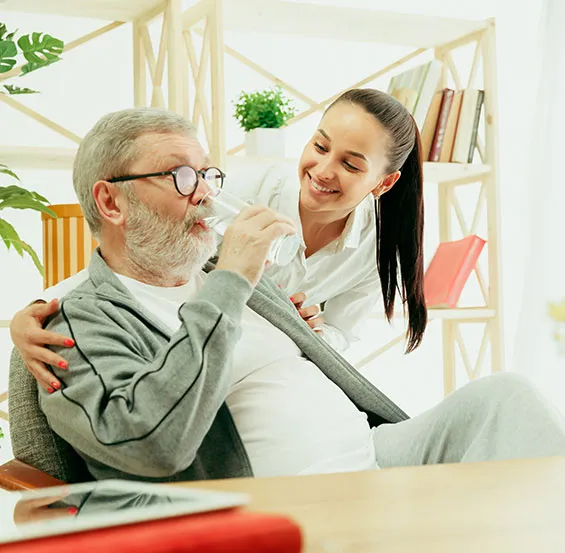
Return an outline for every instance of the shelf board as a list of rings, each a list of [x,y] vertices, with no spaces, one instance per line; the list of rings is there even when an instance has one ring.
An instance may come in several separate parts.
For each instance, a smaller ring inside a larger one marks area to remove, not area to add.
[[[149,10],[163,3],[162,0],[0,0],[0,10],[22,12],[97,19],[116,21],[132,21]]]
[[[492,319],[496,316],[496,310],[482,307],[471,307],[469,308],[443,309],[428,309],[429,320],[445,320],[468,321],[484,321]]]
[[[448,183],[455,182],[459,184],[463,184],[480,180],[489,174],[492,170],[490,165],[482,164],[441,163],[437,162],[424,162],[424,179],[426,182],[439,183]]]
[[[485,29],[489,21],[450,18],[427,15],[394,13],[365,9],[276,0],[225,0],[222,5],[225,29],[247,32],[276,33],[313,38],[323,38],[349,41],[404,45],[425,48],[430,48],[456,39],[462,36]],[[4,11],[12,11],[98,19],[116,21],[132,21],[149,10],[163,4],[163,0],[0,0],[0,8]],[[185,13],[185,22],[193,18],[195,14],[203,13],[203,4],[195,0],[192,13],[190,7]]]
[[[73,162],[76,152],[76,148],[60,148],[13,146],[0,146],[0,163],[4,163],[15,169],[52,169],[57,170],[72,169]],[[433,163],[425,162],[424,167],[425,181],[430,183],[455,182],[462,183],[476,181],[489,174],[491,169],[489,165],[475,164]],[[246,156],[228,156],[226,171],[230,171],[250,168],[254,165],[266,166],[279,163],[298,163],[298,159],[282,158],[257,158]]]
[[[487,20],[473,20],[449,18],[427,15],[396,13],[366,9],[277,0],[228,0],[223,3],[224,21],[224,29],[245,32],[254,32],[300,36],[317,39],[328,39],[345,41],[402,45],[420,48],[428,48],[447,43],[469,34],[485,29],[489,24]],[[199,11],[198,6],[191,15],[190,9],[185,12],[185,23],[195,18]]]
[[[496,315],[496,310],[483,307],[470,307],[468,308],[442,309],[432,308],[428,310],[428,317],[430,321],[435,320],[474,321],[485,321],[494,318]],[[371,314],[370,318],[375,319],[380,319],[384,320],[385,312],[376,312]],[[400,311],[395,313],[395,317],[404,317],[403,313]]]
[[[434,162],[424,162],[424,180],[429,183],[445,183],[454,182],[461,184],[479,181],[491,172],[490,165],[480,164],[438,163]],[[294,158],[260,158],[241,155],[228,156],[226,171],[250,169],[255,164],[263,166],[280,163],[298,164],[298,159]]]

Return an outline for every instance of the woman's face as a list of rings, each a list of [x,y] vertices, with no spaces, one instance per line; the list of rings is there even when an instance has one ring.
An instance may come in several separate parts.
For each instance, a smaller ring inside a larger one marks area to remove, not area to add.
[[[299,176],[301,184],[300,206],[304,210],[318,212],[334,212],[340,216],[347,215],[369,194],[380,195],[391,187],[401,174],[397,171],[389,175],[384,174],[387,166],[388,133],[384,128],[373,116],[360,107],[344,101],[334,106],[324,115],[316,132],[303,151],[299,164]]]

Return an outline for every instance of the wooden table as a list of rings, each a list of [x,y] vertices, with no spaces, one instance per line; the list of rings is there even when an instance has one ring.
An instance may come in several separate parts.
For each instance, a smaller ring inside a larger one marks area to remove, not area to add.
[[[246,492],[252,497],[249,510],[286,514],[303,526],[306,553],[519,553],[565,553],[565,457],[534,460],[403,468],[357,473],[261,479],[237,479],[189,484],[201,488]]]

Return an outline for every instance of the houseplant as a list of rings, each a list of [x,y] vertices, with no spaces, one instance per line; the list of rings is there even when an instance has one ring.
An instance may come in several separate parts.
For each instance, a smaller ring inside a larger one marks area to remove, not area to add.
[[[5,24],[0,21],[0,74],[15,70],[15,75],[21,76],[49,65],[60,60],[64,45],[62,41],[47,34],[36,32],[29,34],[24,34],[16,38],[17,30],[9,33]],[[0,211],[10,208],[15,209],[29,209],[47,213],[55,218],[55,213],[47,207],[48,200],[35,192],[27,190],[16,184],[12,184],[8,186],[0,186]],[[38,256],[31,246],[22,240],[13,226],[4,219],[0,217],[0,237],[8,249],[12,248],[23,257],[25,252],[30,256],[38,270],[43,274],[43,268]],[[0,93],[9,95],[34,94],[39,91],[8,84],[0,86]],[[0,163],[0,175],[6,175],[13,181],[20,181],[19,177],[6,164]],[[20,60],[25,63],[18,68],[16,66]]]
[[[268,157],[285,157],[285,145],[284,128],[286,124],[295,114],[296,110],[289,99],[283,95],[282,89],[278,86],[260,91],[252,92],[242,92],[234,104],[235,108],[234,115],[242,129],[246,132],[246,153],[251,156]]]

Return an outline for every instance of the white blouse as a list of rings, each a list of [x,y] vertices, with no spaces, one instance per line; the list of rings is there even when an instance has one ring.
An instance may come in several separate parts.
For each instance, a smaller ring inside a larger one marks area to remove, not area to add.
[[[320,304],[325,322],[321,327],[323,338],[335,349],[341,352],[347,349],[351,342],[359,339],[359,330],[382,296],[376,260],[376,226],[373,196],[368,196],[352,213],[340,238],[332,242],[314,254],[306,258],[298,205],[300,188],[296,165],[273,165],[265,171],[259,183],[253,177],[247,181],[236,174],[232,179],[229,174],[225,184],[227,190],[243,199],[265,205],[291,218],[296,222],[302,242],[298,255],[287,265],[282,267],[273,265],[265,273],[277,282],[290,295],[301,291],[307,296],[305,306]]]

